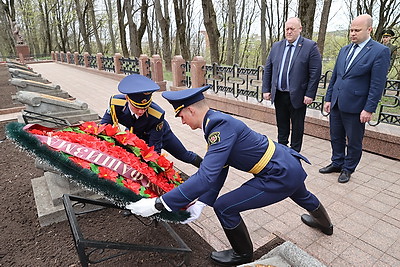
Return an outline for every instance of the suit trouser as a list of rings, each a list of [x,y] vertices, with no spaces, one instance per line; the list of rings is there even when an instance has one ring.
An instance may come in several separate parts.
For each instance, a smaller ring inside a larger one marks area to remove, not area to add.
[[[181,142],[169,128],[164,134],[163,139],[163,149],[170,153],[173,156],[177,159],[184,162],[188,163],[192,163],[195,159],[197,154],[191,151],[188,151]]]
[[[340,111],[337,104],[331,108],[329,123],[330,121],[330,132],[332,152],[331,160],[334,165],[340,167],[344,170],[351,172],[354,172],[361,158],[362,152],[362,142],[365,130],[365,123],[360,122],[360,113],[348,113]],[[346,143],[346,138],[347,140],[347,146]],[[347,154],[346,151],[346,146],[347,148]]]
[[[298,109],[294,108],[290,100],[290,93],[277,90],[274,102],[278,132],[278,143],[286,145],[290,142],[288,142],[290,131],[290,124],[291,122],[292,129],[291,142],[290,147],[296,151],[300,152],[302,145],[304,130],[304,123],[306,111],[306,105]]]

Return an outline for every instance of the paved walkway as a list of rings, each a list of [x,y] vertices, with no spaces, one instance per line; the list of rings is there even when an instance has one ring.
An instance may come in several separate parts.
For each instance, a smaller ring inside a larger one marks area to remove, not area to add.
[[[275,234],[292,242],[328,266],[400,266],[400,162],[369,153],[364,153],[361,162],[348,184],[337,183],[337,174],[319,175],[318,169],[330,163],[331,148],[328,141],[305,135],[303,153],[314,165],[304,165],[309,175],[305,183],[311,192],[316,194],[328,211],[334,224],[334,235],[326,236],[319,232],[304,225],[299,218],[304,211],[289,199],[265,208],[244,212],[243,217],[249,229],[256,250],[273,238]],[[77,99],[88,103],[90,108],[102,116],[108,104],[109,95],[117,93],[118,80],[108,75],[100,75],[84,69],[56,63],[32,64],[34,70],[55,84],[59,84],[61,88]],[[201,130],[192,131],[188,126],[182,125],[180,119],[174,117],[172,107],[161,97],[161,93],[155,93],[154,100],[166,110],[166,117],[175,133],[189,149],[201,155],[205,154],[206,144]],[[190,225],[216,249],[223,249],[230,246],[220,225],[211,208],[207,207],[199,220]],[[231,169],[222,193],[238,187],[252,175]],[[274,138],[276,137],[276,127],[265,123],[240,118],[253,129]],[[178,161],[169,156],[168,158],[174,161],[176,166],[190,175],[197,170],[190,165]]]

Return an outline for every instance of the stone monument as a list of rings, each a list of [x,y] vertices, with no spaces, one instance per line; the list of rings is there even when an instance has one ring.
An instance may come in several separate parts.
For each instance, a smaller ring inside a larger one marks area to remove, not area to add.
[[[50,95],[58,97],[67,99],[72,98],[68,93],[62,90],[61,89],[59,85],[50,84],[46,83],[39,82],[32,80],[28,80],[16,78],[11,78],[10,81],[11,84],[16,86],[18,91],[28,91],[33,92]]]
[[[23,61],[28,58],[30,58],[30,51],[29,47],[25,42],[24,38],[21,33],[20,30],[20,28],[16,21],[13,21],[12,24],[12,31],[15,43],[16,52],[18,59],[19,57],[21,61]]]
[[[33,69],[29,67],[25,64],[22,64],[18,62],[7,61],[6,63],[8,68],[19,69],[26,71],[34,72],[33,71]]]
[[[43,83],[50,83],[49,81],[41,76],[42,75],[35,72],[26,70],[25,70],[13,68],[9,68],[9,72],[10,72],[12,78],[18,78],[27,80],[31,80]]]
[[[16,95],[15,99],[27,106],[19,119],[20,122],[24,122],[23,115],[24,117],[24,112],[47,115],[67,121],[70,125],[77,124],[83,121],[96,121],[100,118],[98,114],[88,108],[88,104],[77,100],[70,100],[49,95],[26,91],[19,91]],[[35,120],[30,121],[29,123],[38,123],[50,127],[54,127],[53,123],[44,121],[40,121],[40,116]]]

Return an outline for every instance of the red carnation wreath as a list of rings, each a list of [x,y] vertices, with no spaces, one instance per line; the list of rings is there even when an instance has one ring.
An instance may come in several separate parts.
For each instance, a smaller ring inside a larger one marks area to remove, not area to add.
[[[100,178],[109,180],[134,192],[134,193],[143,197],[154,197],[159,196],[173,189],[183,182],[179,174],[173,167],[173,163],[167,160],[164,155],[161,155],[154,151],[154,147],[150,147],[141,139],[134,134],[129,132],[121,132],[118,128],[108,124],[104,125],[99,125],[94,122],[86,122],[80,125],[72,126],[62,129],[48,128],[37,124],[24,126],[24,130],[35,136],[40,142],[47,145],[52,149],[61,153],[70,160],[81,166],[82,168],[91,170]]]

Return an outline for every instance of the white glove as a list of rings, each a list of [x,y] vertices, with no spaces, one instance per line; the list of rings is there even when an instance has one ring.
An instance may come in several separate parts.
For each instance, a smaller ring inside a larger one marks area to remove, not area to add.
[[[134,214],[146,217],[150,216],[156,213],[160,213],[162,211],[157,210],[155,207],[155,202],[156,198],[142,198],[142,199],[136,202],[132,202],[128,204],[125,208],[128,209]]]
[[[201,214],[201,213],[205,206],[207,206],[206,204],[200,201],[196,201],[195,203],[187,208],[187,211],[191,213],[190,214],[191,216],[187,219],[184,221],[180,223],[185,224],[186,224],[195,220],[199,218]]]

